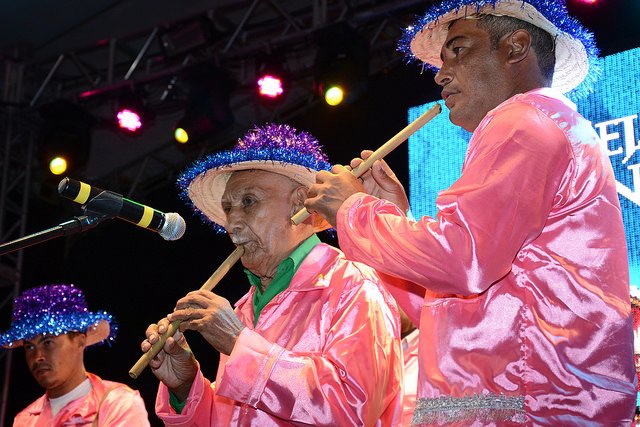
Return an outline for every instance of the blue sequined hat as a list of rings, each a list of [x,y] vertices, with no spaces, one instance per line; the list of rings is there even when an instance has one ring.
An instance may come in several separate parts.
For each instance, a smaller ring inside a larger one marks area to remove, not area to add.
[[[599,74],[597,63],[598,51],[591,33],[584,28],[578,21],[568,15],[564,0],[445,0],[431,7],[423,17],[414,25],[406,29],[400,42],[398,49],[406,54],[411,59],[418,59],[434,70],[439,69],[442,65],[440,52],[446,38],[449,24],[454,20],[477,14],[486,14],[513,17],[532,24],[550,33],[555,39],[555,52],[556,58],[552,86],[563,93],[571,92],[579,96],[589,93]]]
[[[329,170],[331,166],[317,139],[308,133],[297,130],[290,125],[270,123],[262,126],[257,126],[247,132],[238,142],[232,150],[215,153],[198,160],[179,176],[177,183],[183,199],[192,205],[195,211],[214,223],[217,231],[224,232],[226,217],[221,205],[221,200],[226,184],[232,173],[236,171],[258,169],[281,174],[307,187],[315,183],[315,175],[320,170]],[[317,232],[331,227],[329,224],[317,215],[313,215],[311,220]]]
[[[111,315],[105,312],[89,312],[83,292],[72,285],[59,284],[43,286],[29,289],[25,291],[15,299],[10,329],[0,336],[0,346],[11,348],[22,346],[25,339],[29,339],[42,334],[48,334],[56,336],[73,331],[86,333],[86,346],[100,342],[106,339],[112,341],[115,337],[117,331]]]

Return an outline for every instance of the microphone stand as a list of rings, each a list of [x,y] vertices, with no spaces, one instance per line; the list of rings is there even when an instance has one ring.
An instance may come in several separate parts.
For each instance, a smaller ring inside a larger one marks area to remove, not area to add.
[[[70,235],[86,231],[95,227],[106,219],[114,218],[112,214],[100,212],[100,209],[92,209],[92,201],[95,199],[91,199],[86,205],[82,207],[84,215],[73,218],[56,226],[0,245],[0,256],[20,249],[47,241],[58,237]]]

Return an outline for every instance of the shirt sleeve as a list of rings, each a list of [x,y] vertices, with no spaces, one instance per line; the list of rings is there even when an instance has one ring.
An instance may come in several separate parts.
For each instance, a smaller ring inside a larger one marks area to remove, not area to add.
[[[255,331],[245,327],[226,363],[224,373],[218,384],[218,395],[242,402],[290,422],[317,426],[356,425],[374,425],[386,407],[395,403],[399,396],[403,372],[397,318],[391,314],[376,284],[365,282],[363,286],[354,287],[341,294],[339,306],[325,345],[321,352],[299,353],[288,350],[267,340]]]
[[[361,193],[353,195],[343,203],[337,214],[337,228],[340,246],[348,257],[365,263],[380,271],[418,284],[439,295],[471,295],[480,293],[509,272],[520,247],[536,238],[542,230],[554,203],[564,197],[558,190],[567,170],[574,164],[571,147],[562,131],[550,118],[529,104],[515,103],[503,108],[477,131],[472,139],[461,177],[448,189],[440,193],[436,201],[438,212],[437,218],[424,217],[417,222],[409,220],[394,204]]]
[[[215,410],[215,384],[210,382],[203,374],[198,364],[198,371],[195,377],[185,404],[179,414],[171,407],[170,400],[170,394],[168,388],[160,381],[155,408],[156,414],[163,422],[167,426],[210,426],[217,425],[217,414]]]

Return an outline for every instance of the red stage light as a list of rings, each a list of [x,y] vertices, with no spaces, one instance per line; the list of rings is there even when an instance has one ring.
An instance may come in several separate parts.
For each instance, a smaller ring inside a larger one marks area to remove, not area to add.
[[[136,132],[142,128],[142,121],[140,115],[134,111],[130,109],[120,109],[116,115],[117,119],[118,126],[122,129],[131,132]]]
[[[258,91],[260,95],[265,96],[271,98],[276,98],[283,94],[284,90],[283,85],[283,81],[278,77],[270,74],[266,74],[259,78],[258,83]]]

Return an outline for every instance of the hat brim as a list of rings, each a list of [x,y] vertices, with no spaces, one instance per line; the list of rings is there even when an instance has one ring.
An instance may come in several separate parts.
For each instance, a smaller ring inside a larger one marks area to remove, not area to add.
[[[552,86],[563,93],[567,93],[578,86],[585,78],[589,71],[589,57],[585,48],[581,41],[562,31],[539,12],[535,7],[521,0],[502,0],[495,3],[491,2],[480,7],[461,7],[446,13],[427,23],[415,34],[410,43],[410,50],[415,57],[437,69],[442,68],[442,61],[440,57],[441,49],[447,37],[449,25],[452,21],[478,14],[484,14],[513,17],[532,24],[550,33],[555,40],[555,52],[556,58]]]
[[[226,229],[226,215],[222,208],[221,200],[227,183],[232,173],[243,170],[262,170],[283,175],[308,188],[315,183],[316,171],[300,165],[276,161],[265,161],[261,160],[240,162],[205,171],[192,180],[188,188],[188,195],[194,206],[209,219],[222,227]],[[318,215],[313,215],[304,222],[313,224],[315,232],[319,232],[331,228],[330,224]]]
[[[110,337],[111,327],[109,320],[102,319],[88,326],[84,331],[86,335],[86,341],[85,346],[89,346],[103,341]],[[23,333],[21,338],[8,341],[3,340],[2,347],[7,348],[17,348],[24,345],[24,340],[43,334],[60,335],[75,331],[82,332],[82,328],[70,328],[72,329],[62,331],[58,330],[33,330],[27,336]],[[4,336],[11,336],[14,331],[10,330]]]

